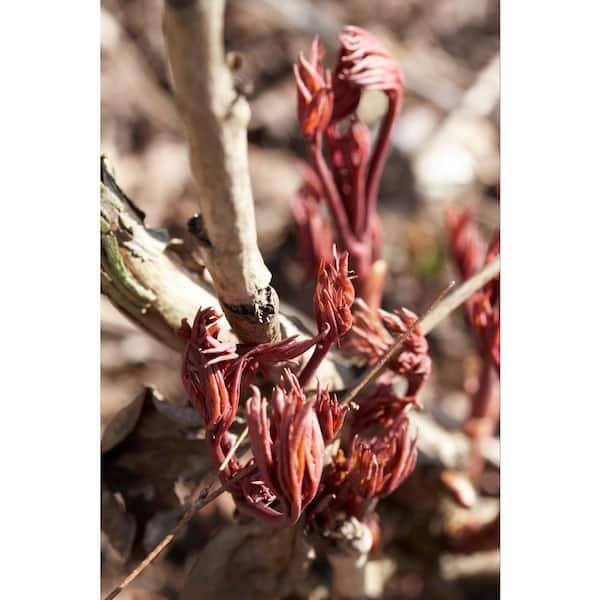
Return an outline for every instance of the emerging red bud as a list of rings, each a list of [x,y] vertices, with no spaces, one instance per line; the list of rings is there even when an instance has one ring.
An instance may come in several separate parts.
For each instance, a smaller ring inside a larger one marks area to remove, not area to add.
[[[265,520],[274,526],[287,526],[297,522],[303,510],[313,499],[317,493],[323,468],[324,456],[324,444],[318,420],[311,402],[307,402],[298,381],[292,373],[286,370],[281,385],[274,388],[271,401],[272,415],[270,419],[267,415],[267,401],[256,387],[252,386],[253,394],[247,402],[247,421],[252,450],[261,476],[265,483],[273,492],[280,504],[280,511],[271,509],[269,514],[265,514]]]
[[[298,96],[298,118],[305,136],[310,138],[319,132],[323,132],[329,123],[333,108],[333,93],[331,85],[331,75],[329,71],[323,69],[322,64],[324,50],[315,37],[312,45],[309,60],[306,60],[301,52],[299,56],[298,63],[294,65],[294,75],[296,80]]]
[[[500,277],[498,276],[473,295],[468,305],[471,322],[476,334],[483,353],[490,357],[498,371],[500,367]],[[489,263],[500,253],[500,232],[496,231],[491,240],[485,258],[485,264]]]
[[[329,390],[321,390],[320,385],[317,386],[315,409],[320,426],[324,441],[326,445],[332,442],[342,428],[346,414],[348,410],[348,406],[340,407],[336,395],[330,396]]]
[[[409,383],[406,396],[415,396],[418,391],[429,376],[431,371],[431,360],[428,354],[428,343],[420,326],[417,326],[403,345],[403,350],[392,362],[392,369],[398,374],[406,377]],[[411,325],[418,319],[417,315],[411,311],[403,308],[392,313],[383,310],[379,311],[385,325],[397,339],[406,333]]]
[[[181,369],[181,379],[188,398],[205,423],[207,428],[211,434],[221,433],[227,430],[235,417],[237,411],[239,398],[239,379],[235,378],[231,393],[225,382],[225,369],[238,357],[235,344],[222,342],[217,339],[220,329],[217,321],[221,316],[212,308],[197,311],[192,328],[184,318],[179,333],[186,340]]]
[[[483,263],[484,253],[484,244],[473,220],[473,211],[467,208],[460,212],[451,206],[446,213],[446,221],[448,232],[451,253],[463,279],[466,280],[476,273],[481,267]]]
[[[322,258],[319,270],[313,303],[315,316],[319,332],[326,337],[324,342],[333,343],[337,341],[349,331],[352,325],[351,307],[355,296],[355,292],[348,271],[348,252],[343,252],[339,257],[334,246],[333,254],[334,258],[330,263]]]
[[[387,496],[397,489],[414,470],[417,457],[417,436],[410,440],[408,429],[410,424],[408,416],[404,415],[395,420],[393,426],[385,430],[384,434],[373,438],[369,442],[370,446],[377,463],[382,464],[384,472],[384,481],[375,494],[379,497]]]
[[[376,37],[364,29],[354,26],[345,26],[338,39],[341,46],[341,50],[335,70],[333,84],[335,99],[333,119],[340,120],[355,112],[359,102],[361,91],[366,89],[383,91],[390,95],[394,95],[401,99],[403,92],[403,78],[400,68],[390,54]]]
[[[417,404],[416,397],[398,397],[393,393],[391,384],[384,383],[380,383],[369,396],[361,400],[358,410],[352,415],[350,431],[352,436],[364,434],[372,428],[377,426],[385,428],[391,428],[396,420],[405,418],[411,408]]]
[[[353,325],[351,331],[343,341],[343,351],[350,354],[361,356],[363,363],[373,364],[383,355],[396,339],[404,334],[417,317],[414,313],[406,309],[402,309],[393,313],[381,310],[377,312],[372,311],[362,299],[357,298],[353,306]],[[431,360],[428,354],[428,344],[421,328],[417,327],[411,334],[404,344],[402,352],[387,366],[390,370],[407,378],[409,384],[405,396],[415,396],[424,382],[429,376],[431,369]]]
[[[325,471],[323,489],[310,517],[325,522],[340,512],[363,519],[374,510],[377,499],[387,496],[397,489],[413,471],[416,464],[417,452],[417,436],[411,440],[408,432],[409,420],[407,414],[402,414],[383,433],[366,440],[355,434],[347,455],[341,448]]]

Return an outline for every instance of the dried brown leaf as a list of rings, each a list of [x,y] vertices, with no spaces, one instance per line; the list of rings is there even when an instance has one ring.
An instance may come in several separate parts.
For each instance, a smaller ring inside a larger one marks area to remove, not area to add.
[[[108,424],[102,437],[101,444],[101,453],[103,454],[113,449],[124,440],[134,429],[140,417],[144,403],[144,399],[148,390],[145,389],[129,404],[118,412]]]
[[[101,506],[101,528],[106,540],[110,546],[111,554],[118,562],[122,563],[126,562],[131,553],[136,531],[136,522],[134,517],[126,512],[125,508],[117,499],[113,493],[106,484],[102,481]]]

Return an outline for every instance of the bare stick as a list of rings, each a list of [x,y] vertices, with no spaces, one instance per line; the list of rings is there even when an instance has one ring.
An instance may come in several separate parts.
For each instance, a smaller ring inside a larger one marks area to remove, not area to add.
[[[431,314],[435,308],[454,286],[456,282],[452,281],[434,300],[422,315],[417,318],[409,327],[377,362],[372,368],[365,373],[350,391],[345,396],[341,403],[341,407],[347,406],[373,381],[384,371],[387,365],[395,356],[401,352],[404,344],[413,332],[421,323],[427,315]]]
[[[212,493],[210,490],[216,481],[215,475],[207,485],[198,485],[192,494],[191,501],[187,510],[185,511],[177,524],[159,543],[125,578],[122,582],[113,589],[103,600],[113,600],[155,560],[174,540],[190,521],[197,512],[225,492],[229,486],[250,474],[256,469],[255,465],[249,464],[239,471],[225,484],[218,487]],[[228,461],[232,457],[227,457],[223,462],[221,466],[226,465]]]
[[[221,472],[225,469],[231,459],[241,444],[248,434],[248,427],[246,426],[245,428],[236,440],[227,454],[219,467],[218,471]]]
[[[475,292],[497,276],[500,271],[500,257],[498,256],[474,275],[458,287],[453,293],[446,297],[444,301],[439,304],[435,310],[424,316],[421,324],[423,331],[427,334],[445,318],[449,314],[464,303]]]
[[[254,208],[247,157],[247,127],[250,117],[249,104],[234,87],[233,78],[225,58],[223,39],[224,0],[167,0],[164,7],[163,30],[175,96],[189,146],[191,170],[199,190],[200,215],[193,220],[191,229],[201,243],[200,251],[213,280],[222,308],[235,333],[245,344],[280,340],[277,293],[270,285],[271,275],[264,263],[258,248]]]

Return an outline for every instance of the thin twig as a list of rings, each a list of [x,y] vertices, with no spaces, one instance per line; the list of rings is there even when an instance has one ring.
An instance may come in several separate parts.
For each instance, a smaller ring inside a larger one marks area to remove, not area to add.
[[[137,566],[126,576],[124,580],[107,595],[103,600],[113,600],[155,560],[174,540],[177,536],[186,526],[197,512],[221,495],[234,483],[254,472],[257,467],[253,464],[248,464],[223,484],[210,493],[210,490],[217,480],[217,476],[213,475],[209,484],[199,484],[192,493],[191,501],[177,524]],[[226,466],[242,439],[243,432],[236,441],[228,454],[219,467],[219,472]]]
[[[462,284],[439,305],[435,310],[424,316],[421,326],[425,334],[429,333],[432,329],[436,326],[449,314],[465,302],[475,292],[497,276],[500,271],[500,257],[498,256],[474,275]]]
[[[248,434],[248,428],[247,425],[238,437],[225,457],[223,461],[219,467],[218,471],[221,472],[225,469],[231,459],[241,444]]]

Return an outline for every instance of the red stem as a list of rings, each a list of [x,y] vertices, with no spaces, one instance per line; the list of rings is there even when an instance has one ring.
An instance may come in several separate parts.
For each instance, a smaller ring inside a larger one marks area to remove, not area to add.
[[[363,235],[368,233],[371,217],[374,212],[382,173],[385,161],[391,140],[391,135],[395,119],[399,111],[401,104],[401,96],[396,92],[392,92],[388,94],[388,110],[384,121],[379,131],[375,148],[370,165],[367,179],[366,198],[367,209],[365,214],[363,226]]]
[[[366,236],[364,232],[361,237],[361,226],[365,219],[366,198],[365,193],[365,170],[366,164],[363,162],[358,168],[354,170],[353,177],[353,195],[352,193],[354,208],[353,230],[356,237],[364,243]]]
[[[481,369],[478,389],[472,400],[472,404],[471,417],[478,418],[485,418],[490,419],[493,424],[497,423],[498,415],[497,397],[495,393],[494,385],[497,379],[495,365],[488,359],[486,359]]]
[[[343,243],[350,254],[354,254],[359,253],[362,245],[355,237],[350,228],[347,215],[333,177],[327,165],[322,152],[322,132],[318,132],[313,139],[310,145],[311,157],[315,168],[320,178],[324,188],[329,207],[335,221]]]
[[[305,387],[311,379],[322,361],[329,352],[329,351],[333,343],[325,341],[327,342],[317,344],[310,359],[302,371],[298,379],[301,387]]]

